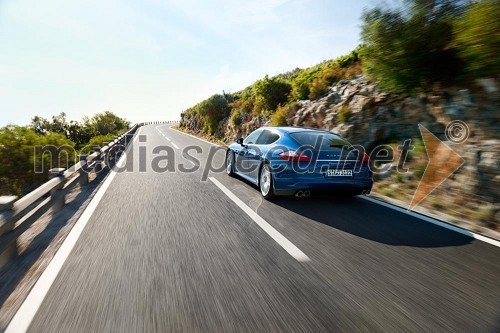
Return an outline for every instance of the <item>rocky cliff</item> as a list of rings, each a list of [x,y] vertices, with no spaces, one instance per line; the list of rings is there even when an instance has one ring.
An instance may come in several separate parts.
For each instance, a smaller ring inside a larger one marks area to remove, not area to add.
[[[333,85],[325,96],[315,101],[303,100],[288,105],[286,111],[286,121],[288,125],[326,129],[339,134],[348,139],[351,143],[363,145],[368,151],[378,145],[401,142],[407,138],[418,139],[420,135],[418,124],[422,124],[440,139],[445,140],[445,127],[451,120],[463,120],[470,129],[468,139],[459,144],[455,144],[451,147],[466,160],[465,165],[433,194],[440,195],[440,200],[456,206],[458,220],[465,214],[467,218],[483,220],[483,224],[491,228],[498,228],[500,205],[500,82],[496,79],[482,79],[466,84],[462,87],[448,87],[444,88],[437,84],[412,96],[404,96],[385,92],[375,83],[363,76],[359,76],[351,80],[342,80]],[[260,126],[267,125],[270,121],[248,116],[237,126],[227,119],[221,121],[217,135],[227,143],[240,136],[244,136]],[[395,177],[385,181],[384,186],[391,182],[417,182],[421,173],[415,176]],[[183,127],[196,131],[195,119],[183,119]],[[399,195],[395,197],[406,200],[416,185],[408,184],[409,191],[405,198]],[[467,216],[472,211],[476,212],[476,217]],[[378,179],[387,179],[387,174]],[[396,192],[400,191],[395,184]]]

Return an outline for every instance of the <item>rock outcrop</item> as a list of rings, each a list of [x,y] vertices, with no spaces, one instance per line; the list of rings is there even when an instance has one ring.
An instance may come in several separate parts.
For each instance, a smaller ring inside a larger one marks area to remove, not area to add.
[[[369,151],[377,145],[400,142],[408,138],[420,138],[419,124],[424,126],[440,139],[445,140],[445,126],[453,120],[463,120],[468,126],[470,131],[468,139],[462,143],[451,147],[466,160],[464,166],[452,177],[446,181],[447,193],[450,197],[442,200],[461,200],[467,204],[483,206],[488,210],[492,221],[499,221],[500,201],[500,87],[498,79],[480,79],[475,82],[469,83],[467,87],[442,87],[438,84],[413,96],[406,96],[385,92],[375,83],[363,76],[359,76],[352,80],[342,80],[335,84],[324,97],[314,101],[307,100],[299,101],[289,105],[286,113],[288,125],[325,129],[341,135],[354,144],[361,144]],[[257,128],[267,124],[263,119],[248,116],[237,127],[226,118],[220,122],[216,136],[229,143],[237,137],[244,137]],[[198,130],[196,117],[183,120],[183,126],[194,131]]]

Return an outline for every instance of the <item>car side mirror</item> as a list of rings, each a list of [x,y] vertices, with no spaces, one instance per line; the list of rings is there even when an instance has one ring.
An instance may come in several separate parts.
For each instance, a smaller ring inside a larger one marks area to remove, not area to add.
[[[241,138],[237,138],[236,140],[236,144],[237,143],[243,146],[243,138],[239,137]]]

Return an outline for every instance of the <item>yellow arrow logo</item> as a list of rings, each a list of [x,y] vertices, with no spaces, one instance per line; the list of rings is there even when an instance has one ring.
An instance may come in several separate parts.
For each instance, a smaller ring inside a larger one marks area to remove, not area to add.
[[[411,210],[421,202],[428,195],[445,180],[463,165],[464,159],[419,123],[419,128],[422,136],[428,157],[428,163],[413,198],[409,208]]]

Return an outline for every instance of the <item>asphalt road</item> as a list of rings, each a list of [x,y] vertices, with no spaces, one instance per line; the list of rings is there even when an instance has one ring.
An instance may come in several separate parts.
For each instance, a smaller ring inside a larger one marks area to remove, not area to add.
[[[31,322],[29,332],[325,332],[345,331],[386,332],[500,332],[500,248],[476,240],[360,198],[346,199],[324,197],[303,199],[284,198],[271,203],[263,200],[256,188],[238,178],[230,178],[222,172],[211,172],[211,176],[308,257],[307,261],[297,260],[211,180],[202,181],[203,170],[192,173],[153,171],[153,147],[169,146],[175,154],[175,163],[190,168],[194,165],[183,158],[182,149],[189,145],[202,147],[202,153],[191,152],[204,166],[212,145],[164,126],[149,125],[140,130],[146,142],[135,141],[133,157],[129,154],[127,163],[134,163],[134,170],[116,175],[96,209]],[[223,152],[219,151],[213,160],[220,166],[223,162]]]

